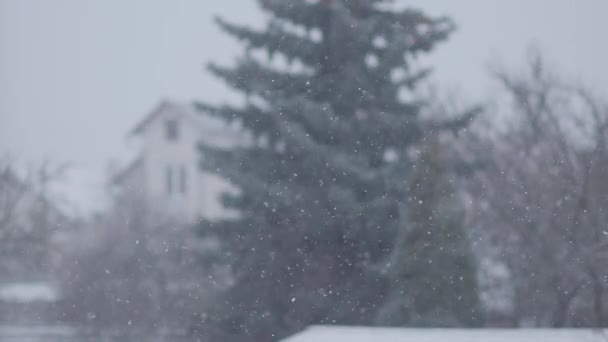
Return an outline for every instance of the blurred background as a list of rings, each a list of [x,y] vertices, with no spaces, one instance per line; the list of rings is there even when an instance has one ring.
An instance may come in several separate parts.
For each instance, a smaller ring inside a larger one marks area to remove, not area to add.
[[[602,16],[608,9],[606,1],[424,1],[328,0],[150,1],[0,0],[0,336],[55,341],[81,337],[223,341],[278,341],[313,325],[478,328],[595,328],[607,326],[608,186],[603,179],[608,170],[606,93],[608,49],[600,40],[608,25]]]

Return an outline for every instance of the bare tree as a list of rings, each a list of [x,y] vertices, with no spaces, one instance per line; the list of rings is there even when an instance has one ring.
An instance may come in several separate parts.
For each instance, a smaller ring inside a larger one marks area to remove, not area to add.
[[[67,165],[54,166],[48,163],[44,163],[30,168],[22,172],[18,171],[15,162],[9,158],[2,158],[0,162],[0,267],[5,281],[13,280],[30,277],[35,274],[40,277],[49,276],[59,265],[60,254],[57,246],[61,233],[71,227],[71,220],[60,210],[55,197],[51,193],[50,187],[62,178],[67,169]]]
[[[606,140],[608,124],[608,107],[588,90],[562,81],[554,74],[547,70],[542,58],[535,54],[523,74],[496,70],[494,75],[511,101],[512,107],[505,127],[495,127],[491,132],[479,131],[471,145],[478,156],[484,156],[487,164],[483,171],[477,173],[470,185],[470,192],[475,200],[470,212],[472,219],[498,249],[497,257],[509,267],[511,285],[515,291],[514,314],[520,324],[547,325],[556,327],[582,325],[605,326],[605,283],[608,271],[605,261],[608,254],[608,185],[603,178],[608,167]]]
[[[185,331],[195,317],[203,316],[207,296],[224,283],[219,273],[201,266],[204,253],[215,248],[214,242],[195,238],[192,227],[177,222],[161,214],[162,210],[156,210],[147,203],[144,198],[130,194],[122,193],[113,199],[111,207],[105,212],[98,215],[87,224],[88,228],[75,238],[74,248],[64,273],[63,286],[68,294],[63,303],[64,319],[77,324],[108,331],[155,332],[164,329]]]

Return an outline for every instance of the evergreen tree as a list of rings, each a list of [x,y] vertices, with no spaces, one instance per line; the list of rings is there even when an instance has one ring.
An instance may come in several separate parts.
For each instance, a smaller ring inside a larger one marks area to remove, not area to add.
[[[454,141],[442,142],[437,134],[427,134],[417,154],[410,183],[410,192],[412,201],[409,207],[409,224],[398,232],[391,260],[386,266],[386,273],[390,279],[390,293],[377,318],[377,323],[389,325],[401,325],[405,322],[417,326],[478,326],[481,322],[477,286],[475,261],[464,226],[464,208],[458,181],[463,178],[462,171],[467,171],[472,167],[453,158],[454,150],[445,145]]]
[[[429,122],[420,118],[424,102],[406,99],[429,71],[412,69],[411,64],[418,55],[431,51],[436,44],[446,39],[455,27],[447,18],[432,18],[415,9],[393,10],[382,0],[342,0],[308,1],[260,0],[260,4],[271,16],[266,30],[258,31],[216,19],[221,29],[247,44],[247,52],[234,68],[210,64],[210,71],[248,97],[243,106],[199,104],[200,110],[228,121],[240,122],[251,139],[251,144],[230,150],[201,145],[204,168],[227,178],[241,190],[238,195],[225,195],[225,205],[240,211],[240,219],[205,223],[202,232],[219,235],[226,259],[234,276],[234,284],[217,303],[217,310],[209,315],[205,332],[209,333],[213,325],[225,340],[272,340],[313,324],[372,324],[395,292],[395,278],[383,265],[396,257],[395,242],[400,231],[411,226],[407,214],[411,199],[412,161],[406,152],[424,137],[427,131],[457,128],[469,120],[471,112],[449,122]],[[273,61],[278,55],[289,63],[282,68]],[[251,52],[266,51],[268,59],[264,60]],[[403,320],[397,324],[413,324],[414,320]],[[425,259],[413,259],[409,262],[427,263]],[[453,296],[458,296],[460,288],[453,288]]]

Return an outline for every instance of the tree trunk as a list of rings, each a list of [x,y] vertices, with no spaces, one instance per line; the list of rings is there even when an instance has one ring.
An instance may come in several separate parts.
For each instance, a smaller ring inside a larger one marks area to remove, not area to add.
[[[567,313],[569,304],[569,301],[565,301],[561,298],[558,298],[557,305],[556,309],[554,310],[551,325],[554,328],[562,328],[565,326],[567,317]]]
[[[604,319],[603,296],[604,289],[601,281],[594,269],[590,269],[589,274],[591,278],[593,286],[593,310],[596,321],[595,322],[595,327],[602,327],[605,321]]]
[[[578,284],[569,291],[564,291],[562,286],[558,286],[554,289],[556,292],[557,306],[553,313],[551,325],[555,328],[561,328],[566,326],[567,322],[567,317],[570,305],[573,299],[577,294],[580,289],[582,284]]]

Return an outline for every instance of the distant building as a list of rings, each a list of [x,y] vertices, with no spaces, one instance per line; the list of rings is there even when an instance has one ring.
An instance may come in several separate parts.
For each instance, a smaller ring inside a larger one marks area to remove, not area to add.
[[[433,328],[397,328],[342,326],[312,326],[301,332],[285,339],[281,342],[334,342],[338,341],[361,342],[440,342],[444,341],[465,342],[537,342],[543,341],[558,342],[599,342],[608,340],[608,330],[596,329],[467,329]]]
[[[223,148],[232,148],[245,141],[238,125],[227,125],[223,121],[197,112],[190,106],[163,101],[131,130],[130,135],[140,139],[141,145],[139,155],[127,166],[113,175],[112,183],[121,189],[142,197],[153,207],[163,211],[171,217],[188,222],[192,222],[201,217],[212,220],[236,214],[223,208],[219,199],[222,193],[237,191],[229,182],[212,173],[204,172],[200,169],[200,163],[206,162],[197,147],[201,143]]]

